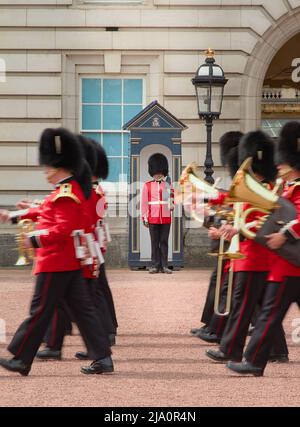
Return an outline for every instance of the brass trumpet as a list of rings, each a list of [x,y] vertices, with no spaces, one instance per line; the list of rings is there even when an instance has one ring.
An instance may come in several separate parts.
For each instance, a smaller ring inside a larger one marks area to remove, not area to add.
[[[16,261],[15,266],[23,266],[30,265],[32,262],[34,258],[34,249],[32,248],[27,248],[25,242],[27,232],[28,233],[33,231],[34,229],[33,221],[29,219],[25,219],[20,221],[19,221],[18,225],[21,229],[22,230],[16,237],[16,241],[18,245],[18,249],[19,255],[17,262]]]
[[[195,162],[192,162],[184,169],[179,180],[179,183],[181,187],[181,192],[182,190],[181,196],[186,190],[186,184],[189,184],[190,188],[187,189],[187,193],[196,194],[197,189],[204,193],[204,194],[208,195],[212,198],[217,198],[220,192],[215,188],[216,182],[213,186],[209,184],[204,180],[200,176],[199,168]],[[203,223],[203,217],[199,217],[197,213],[195,208],[191,208],[191,216],[199,222]]]

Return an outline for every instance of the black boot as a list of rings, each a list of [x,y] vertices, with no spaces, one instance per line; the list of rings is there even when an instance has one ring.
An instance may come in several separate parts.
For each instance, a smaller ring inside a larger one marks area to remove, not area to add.
[[[61,351],[57,350],[53,350],[50,348],[46,347],[45,349],[37,352],[36,357],[36,358],[46,360],[61,360]]]
[[[259,376],[263,376],[264,370],[263,368],[255,366],[249,362],[246,361],[238,362],[229,361],[226,366],[228,368],[236,373],[243,375],[251,374],[257,377]]]
[[[14,358],[9,360],[1,358],[0,361],[0,366],[1,366],[5,369],[12,372],[17,372],[21,374],[23,376],[28,376],[29,373],[31,369],[31,365],[26,364],[22,361]]]
[[[274,363],[287,363],[289,362],[289,358],[288,355],[278,355],[272,354],[269,358],[269,362]]]
[[[103,359],[97,360],[93,362],[90,366],[81,368],[81,372],[88,375],[95,374],[109,374],[114,372],[114,368],[112,359],[110,356]]]
[[[87,352],[82,352],[80,351],[75,353],[75,358],[76,358],[80,360],[89,360],[89,356]]]
[[[205,330],[200,329],[198,333],[195,336],[199,338],[204,341],[211,343],[220,343],[220,339],[218,338],[216,334],[210,332],[206,332]]]
[[[235,359],[233,359],[229,357],[224,353],[220,350],[218,350],[208,349],[205,354],[211,359],[215,361],[215,362],[224,363],[230,361],[228,360],[233,360]],[[240,360],[236,360],[234,361],[240,361],[241,359]]]

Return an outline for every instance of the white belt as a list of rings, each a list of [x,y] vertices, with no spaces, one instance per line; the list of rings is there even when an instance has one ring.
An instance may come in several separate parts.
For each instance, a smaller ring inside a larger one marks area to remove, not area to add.
[[[152,201],[151,203],[151,201],[147,203],[150,205],[166,205],[170,203],[167,201]]]

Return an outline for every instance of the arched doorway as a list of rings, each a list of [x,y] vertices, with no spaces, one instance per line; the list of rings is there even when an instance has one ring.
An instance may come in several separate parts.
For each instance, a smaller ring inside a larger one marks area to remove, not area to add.
[[[266,74],[263,86],[261,103],[262,123],[262,127],[272,138],[277,138],[283,125],[288,121],[293,120],[300,120],[300,32],[287,42],[277,53],[271,62]]]
[[[262,102],[262,94],[266,76],[274,58],[287,43],[299,34],[299,28],[300,10],[298,12],[283,18],[276,22],[276,27],[269,30],[263,35],[262,40],[259,41],[252,52],[245,69],[242,85],[242,92],[241,94],[243,98],[241,120],[241,129],[246,132],[261,126],[262,114],[261,108]],[[295,57],[300,57],[300,53],[297,49],[298,54],[295,51]]]

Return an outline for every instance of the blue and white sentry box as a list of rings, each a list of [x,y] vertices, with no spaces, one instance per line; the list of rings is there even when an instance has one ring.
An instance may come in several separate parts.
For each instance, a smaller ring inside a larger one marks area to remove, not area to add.
[[[141,218],[141,203],[140,196],[142,189],[144,183],[152,179],[148,173],[148,159],[154,153],[159,152],[163,154],[168,158],[169,166],[169,175],[173,183],[178,182],[181,172],[181,135],[183,130],[187,128],[184,124],[169,112],[156,101],[154,101],[127,123],[122,128],[130,131],[130,169],[129,214],[129,253],[128,258],[129,266],[133,269],[149,267],[151,260],[151,247],[149,231],[143,224]],[[170,232],[169,243],[169,266],[176,269],[183,266],[183,239],[182,208],[178,204],[173,212],[172,224]]]

